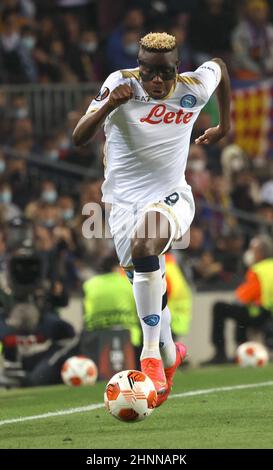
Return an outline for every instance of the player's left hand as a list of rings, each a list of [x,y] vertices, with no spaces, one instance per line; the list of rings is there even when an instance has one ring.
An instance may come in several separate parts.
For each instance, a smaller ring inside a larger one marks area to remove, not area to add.
[[[202,135],[196,139],[195,140],[195,144],[203,144],[207,145],[209,144],[213,144],[217,142],[226,135],[226,133],[218,124],[218,126],[210,128],[205,131],[203,135]]]

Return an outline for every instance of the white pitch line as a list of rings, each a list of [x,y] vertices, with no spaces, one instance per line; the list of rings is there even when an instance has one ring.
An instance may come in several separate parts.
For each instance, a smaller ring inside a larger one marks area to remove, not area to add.
[[[104,407],[104,404],[95,404],[87,406],[86,406],[68,409],[66,410],[61,410],[54,412],[50,412],[42,414],[30,416],[4,420],[0,421],[0,426],[7,424],[13,424],[27,421],[43,419],[52,417],[61,416],[84,412],[91,411]]]
[[[232,386],[220,387],[208,389],[198,390],[187,392],[182,393],[184,394],[174,394],[169,397],[169,399],[173,398],[188,397],[201,395],[214,393],[217,392],[221,392],[239,390],[261,387],[269,386],[273,386],[273,381],[266,381],[268,382],[264,382],[253,384],[238,385]]]
[[[61,410],[54,412],[50,412],[42,414],[11,419],[8,419],[0,421],[0,426],[8,424],[14,424],[29,421],[61,416],[91,411],[93,411],[104,407],[104,404],[94,404],[92,405],[68,409],[66,410]],[[219,387],[214,388],[191,391],[178,394],[174,394],[169,397],[169,399],[182,398],[190,397],[209,394],[214,393],[240,390],[270,386],[273,386],[273,381],[264,382],[253,384],[237,385],[233,386]]]

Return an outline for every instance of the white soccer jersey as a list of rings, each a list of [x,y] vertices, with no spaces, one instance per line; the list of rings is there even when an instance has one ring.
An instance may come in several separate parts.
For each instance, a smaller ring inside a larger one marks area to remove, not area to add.
[[[214,60],[203,63],[195,72],[188,72],[177,76],[175,84],[169,94],[163,99],[157,100],[150,97],[142,86],[138,69],[123,70],[112,73],[105,81],[99,93],[89,106],[87,113],[94,112],[107,102],[110,94],[118,85],[126,83],[132,86],[134,95],[126,104],[120,106],[110,113],[105,121],[104,128],[106,137],[105,152],[105,181],[102,188],[104,202],[116,203],[124,207],[131,208],[134,204],[143,205],[161,200],[166,194],[171,193],[175,188],[188,186],[185,179],[185,171],[190,142],[190,138],[193,126],[200,112],[220,82],[221,76],[220,66]]]

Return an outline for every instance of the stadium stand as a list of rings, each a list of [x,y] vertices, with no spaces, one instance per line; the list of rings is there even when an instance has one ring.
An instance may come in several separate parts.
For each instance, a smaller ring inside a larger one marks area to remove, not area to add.
[[[181,62],[180,71],[193,70],[205,59],[218,55],[226,60],[232,80],[232,113],[233,127],[228,137],[211,147],[191,145],[187,171],[187,180],[192,186],[196,204],[196,213],[192,228],[189,249],[176,252],[176,258],[188,281],[198,291],[232,290],[240,283],[246,270],[242,255],[254,235],[259,233],[273,236],[273,68],[271,55],[273,50],[273,1],[260,1],[202,0],[175,2],[133,1],[129,9],[125,0],[116,0],[113,15],[106,17],[103,12],[112,4],[108,0],[98,1],[79,0],[65,1],[1,0],[0,10],[0,288],[7,289],[7,265],[11,252],[8,242],[11,221],[19,216],[28,218],[32,225],[34,246],[48,266],[54,257],[58,257],[62,281],[72,296],[81,296],[82,284],[97,272],[99,261],[105,250],[112,247],[112,240],[89,240],[82,238],[82,225],[88,216],[81,214],[84,203],[96,202],[105,213],[100,199],[103,170],[102,156],[104,140],[102,131],[87,147],[77,148],[72,144],[72,133],[76,124],[98,91],[102,81],[112,70],[137,66],[138,41],[142,34],[151,30],[168,31],[177,37]],[[195,126],[192,140],[215,122],[217,112],[213,98],[201,114]],[[238,42],[242,34],[251,43],[249,28],[259,28],[262,23],[264,35],[248,50],[239,50]],[[205,37],[197,34],[201,30],[210,31]]]

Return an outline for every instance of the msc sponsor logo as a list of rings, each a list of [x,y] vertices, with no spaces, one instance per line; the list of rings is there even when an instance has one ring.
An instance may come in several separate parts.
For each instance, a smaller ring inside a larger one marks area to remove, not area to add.
[[[182,97],[180,101],[180,105],[185,108],[190,108],[194,107],[197,101],[197,100],[195,96],[190,94],[187,94]]]
[[[149,315],[143,318],[143,321],[149,326],[155,326],[159,323],[160,317],[159,315],[153,314],[151,315]]]

